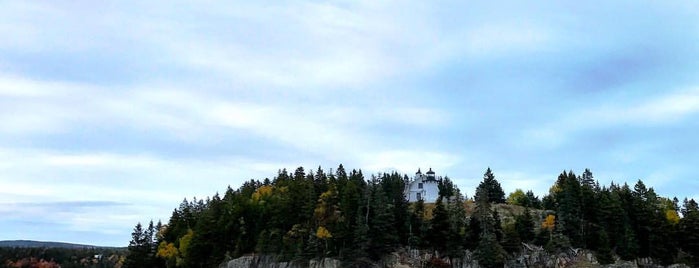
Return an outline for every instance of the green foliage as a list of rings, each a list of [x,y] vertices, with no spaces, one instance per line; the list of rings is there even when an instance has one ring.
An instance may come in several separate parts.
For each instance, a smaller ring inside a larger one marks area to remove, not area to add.
[[[78,268],[107,267],[119,267],[123,265],[125,257],[128,253],[127,248],[112,248],[96,247],[74,248],[50,247],[0,247],[0,267],[49,267]]]
[[[687,263],[695,267],[699,265],[699,207],[693,199],[687,200],[686,198],[683,203],[682,213],[684,217],[680,220],[679,227],[680,246],[682,250],[689,254]]]
[[[449,223],[449,216],[445,205],[444,204],[443,198],[439,197],[437,201],[432,213],[432,218],[430,222],[430,229],[428,233],[428,237],[429,245],[436,250],[441,253],[445,253],[448,247],[446,241],[448,241],[450,228]]]
[[[506,203],[513,205],[517,205],[524,206],[527,204],[527,197],[524,191],[520,189],[516,189],[515,191],[509,194],[507,198]]]
[[[409,238],[408,244],[409,248],[423,248],[427,246],[427,236],[429,233],[429,223],[425,219],[425,207],[424,200],[421,199],[416,202],[412,204],[410,211]]]
[[[610,247],[610,243],[609,238],[606,231],[605,230],[601,230],[598,235],[599,235],[599,246],[597,249],[596,253],[596,257],[599,263],[603,265],[610,264],[614,262],[611,249]]]
[[[501,244],[504,250],[509,253],[515,253],[520,251],[521,247],[521,243],[522,241],[519,234],[516,229],[515,224],[508,224],[503,227],[504,238]]]
[[[498,243],[494,234],[490,233],[484,233],[479,242],[475,254],[476,259],[477,259],[480,266],[488,268],[503,267],[504,265],[506,253],[502,246]]]
[[[495,178],[490,168],[488,168],[484,175],[483,181],[479,184],[478,188],[483,188],[486,190],[488,197],[488,201],[496,203],[505,203],[505,194],[499,182]]]
[[[558,252],[575,246],[593,250],[601,263],[611,263],[614,253],[625,260],[648,256],[663,264],[682,261],[692,266],[699,266],[699,205],[693,200],[686,200],[680,208],[678,200],[659,197],[639,180],[633,188],[625,184],[600,187],[588,168],[578,177],[571,171],[562,172],[548,193],[541,200],[531,191],[516,190],[506,199],[509,204],[524,206],[524,212],[511,218],[506,213],[502,219],[492,204],[505,202],[504,193],[489,167],[472,200],[466,201],[458,188],[449,178],[440,179],[438,203],[426,205],[421,201],[409,205],[403,193],[408,177],[395,172],[379,174],[366,181],[361,170],[346,171],[341,164],[334,173],[327,173],[320,167],[308,173],[301,166],[291,173],[283,169],[272,179],[246,181],[237,189],[228,188],[222,198],[216,193],[212,198],[185,200],[173,211],[167,225],[135,225],[124,267],[215,267],[225,260],[248,254],[270,255],[281,261],[294,261],[325,257],[341,258],[346,265],[365,266],[402,247],[433,250],[441,257],[458,258],[463,256],[465,249],[473,250],[482,267],[502,267],[508,252],[517,252],[522,242],[544,245],[549,251]],[[546,220],[532,212],[535,208],[548,209]]]
[[[514,225],[514,229],[516,232],[519,238],[522,242],[531,242],[535,237],[535,224],[529,208],[525,208],[524,212],[520,215],[516,216]]]
[[[160,259],[156,258],[156,253],[157,246],[154,241],[155,235],[155,228],[151,220],[148,227],[144,229],[140,222],[134,227],[134,231],[132,233],[132,239],[128,247],[128,253],[122,267],[128,268],[129,267],[153,267],[162,266]]]
[[[369,185],[369,200],[367,223],[368,229],[367,233],[369,240],[367,248],[369,257],[375,260],[377,260],[397,248],[399,241],[397,230],[395,228],[395,219],[393,211],[394,206],[387,201],[385,194],[377,179],[373,179]]]

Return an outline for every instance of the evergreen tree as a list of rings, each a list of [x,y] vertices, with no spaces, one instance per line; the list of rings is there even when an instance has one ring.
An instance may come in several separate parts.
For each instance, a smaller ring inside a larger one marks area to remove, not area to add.
[[[503,267],[505,256],[505,251],[499,243],[496,236],[496,228],[490,206],[489,193],[487,188],[478,186],[476,194],[476,207],[475,216],[478,220],[481,232],[480,232],[478,245],[476,249],[475,256],[480,266],[487,267]]]
[[[685,199],[682,209],[683,218],[680,220],[679,227],[679,237],[681,237],[680,243],[682,250],[689,254],[688,263],[689,264],[695,267],[699,265],[699,205],[692,199],[689,200]]]
[[[599,237],[598,233],[600,232],[598,215],[599,213],[599,187],[593,179],[592,172],[586,168],[582,175],[579,179],[580,183],[580,208],[581,226],[580,235],[582,240],[581,245],[586,248],[593,249],[597,249],[599,241]]]
[[[564,172],[559,175],[556,186],[559,190],[556,194],[555,198],[557,201],[557,229],[560,233],[568,238],[573,246],[578,247],[584,246],[582,241],[581,230],[582,222],[580,216],[581,215],[580,208],[580,185],[578,180],[572,170],[568,173]]]
[[[346,181],[342,189],[339,193],[340,197],[340,201],[339,205],[341,214],[339,221],[340,225],[336,239],[340,245],[339,252],[340,256],[344,256],[345,251],[356,249],[353,246],[357,228],[359,223],[366,224],[364,221],[358,221],[365,218],[365,214],[361,212],[369,206],[366,205],[367,201],[365,194],[366,190],[366,183],[361,171],[352,170],[349,178],[345,179],[344,168],[340,166],[337,172],[338,182],[341,186],[343,181]]]
[[[499,213],[496,208],[491,210],[493,223],[492,225],[493,231],[495,235],[498,242],[502,242],[504,237],[504,231],[503,231],[501,219]]]
[[[368,267],[400,246],[407,246],[411,249],[435,249],[443,257],[461,257],[464,248],[475,250],[475,257],[483,267],[499,267],[503,265],[507,251],[514,252],[520,249],[520,242],[534,242],[554,252],[574,246],[593,250],[601,264],[612,262],[613,252],[626,261],[649,255],[656,263],[665,264],[683,262],[693,266],[699,265],[699,205],[693,200],[686,200],[680,208],[678,200],[659,197],[639,180],[633,188],[614,184],[600,188],[588,168],[578,177],[571,172],[564,171],[541,202],[531,191],[512,195],[508,202],[525,206],[523,213],[502,226],[498,210],[509,206],[492,205],[491,197],[500,198],[505,194],[490,195],[500,187],[489,168],[476,191],[474,211],[467,216],[464,198],[448,177],[440,180],[438,201],[428,221],[424,201],[408,204],[403,193],[408,178],[398,173],[384,173],[365,181],[360,169],[347,174],[341,164],[335,172],[326,173],[321,169],[307,173],[300,166],[292,175],[281,169],[272,181],[249,180],[236,190],[228,187],[222,200],[217,194],[210,198],[185,200],[172,213],[167,225],[136,224],[124,263],[125,267],[215,267],[224,260],[251,253],[275,256],[279,261],[295,261],[327,256],[342,259],[345,266]],[[551,210],[538,233],[530,208],[539,206]]]
[[[528,190],[525,194],[527,198],[528,202],[528,206],[532,208],[538,209],[542,209],[542,202],[539,198],[539,197],[534,195],[534,193],[530,190]]]
[[[451,257],[455,257],[459,258],[463,256],[464,252],[464,241],[466,237],[467,230],[466,217],[466,211],[464,205],[464,198],[457,187],[454,187],[453,195],[447,204],[447,210],[449,217],[449,234],[448,239],[446,242],[448,250],[447,250],[446,254]]]
[[[232,249],[232,244],[225,240],[224,228],[222,228],[223,224],[220,220],[223,214],[224,204],[217,193],[206,204],[207,209],[203,212],[197,224],[194,229],[193,236],[188,249],[189,256],[186,260],[187,266],[192,267],[211,267],[216,266],[221,263],[226,252]],[[257,241],[257,236],[251,236],[250,244],[249,248],[253,248]],[[256,234],[258,229],[264,229],[257,226],[251,226],[250,231]],[[266,188],[271,186],[262,186]]]
[[[428,228],[428,224],[425,223],[425,209],[424,200],[421,199],[413,203],[411,207],[410,220],[409,229],[409,233],[410,237],[408,243],[409,248],[419,248],[427,246],[427,240],[426,235],[429,234]]]
[[[128,268],[131,267],[153,267],[156,263],[154,260],[155,255],[153,241],[154,227],[152,221],[151,221],[148,228],[144,230],[140,222],[136,225],[132,234],[132,239],[129,244],[128,249],[128,253],[124,262],[124,267]]]
[[[599,243],[599,246],[596,251],[596,257],[599,263],[603,265],[610,264],[614,262],[613,256],[612,255],[612,251],[610,247],[609,238],[606,231],[603,229],[598,233],[599,237],[598,239]]]
[[[432,218],[430,222],[430,229],[428,233],[428,238],[430,246],[435,250],[441,254],[446,254],[448,247],[447,242],[449,239],[449,216],[445,205],[442,196],[438,197],[438,198],[434,208],[432,212]]]
[[[534,230],[535,226],[533,218],[530,211],[528,207],[524,207],[526,208],[522,214],[515,217],[515,221],[514,228],[518,235],[518,236],[522,242],[531,242],[535,238],[535,234]]]
[[[392,204],[392,209],[394,221],[394,228],[399,237],[399,242],[402,244],[407,244],[409,236],[409,204],[404,193],[405,183],[402,176],[398,172],[394,172],[389,175],[384,173],[381,181],[381,185],[387,198],[389,203]]]
[[[488,168],[485,173],[483,180],[478,187],[483,187],[487,191],[489,202],[500,203],[505,203],[505,194],[501,187],[500,183],[496,180],[490,168]]]
[[[397,230],[395,228],[395,219],[392,204],[388,203],[384,193],[376,181],[371,184],[371,194],[369,220],[369,231],[370,243],[368,248],[370,257],[376,260],[380,258],[385,254],[392,252],[398,245],[399,241]]]
[[[514,223],[506,224],[503,228],[504,237],[502,243],[501,243],[504,250],[509,253],[515,253],[520,251],[521,247],[520,245],[522,241],[517,231]]]
[[[499,243],[497,241],[494,234],[490,233],[483,233],[483,235],[479,242],[478,246],[475,253],[475,256],[480,266],[488,268],[503,267],[504,265],[506,253]]]

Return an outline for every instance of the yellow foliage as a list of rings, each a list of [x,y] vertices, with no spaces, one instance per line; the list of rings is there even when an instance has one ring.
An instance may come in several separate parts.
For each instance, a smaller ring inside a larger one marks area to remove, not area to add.
[[[170,259],[175,258],[178,256],[179,252],[177,248],[175,247],[173,243],[167,243],[163,241],[163,242],[160,243],[158,247],[156,256],[166,259]]]
[[[547,229],[550,231],[555,227],[555,216],[553,215],[548,215],[545,220],[542,224],[542,228]]]
[[[319,198],[317,202],[316,207],[314,210],[314,217],[319,225],[325,225],[329,223],[336,222],[340,215],[338,208],[334,201],[337,197],[337,193],[334,187],[330,187],[330,189],[322,193]]]
[[[257,202],[258,201],[262,198],[271,195],[274,188],[273,186],[268,185],[264,185],[260,187],[259,187],[252,196],[252,199]]]
[[[323,226],[319,226],[316,233],[316,236],[321,239],[325,239],[332,238],[332,234],[324,227]]]
[[[674,225],[675,224],[677,224],[680,220],[680,218],[677,212],[678,211],[676,211],[672,209],[668,209],[667,211],[666,209],[666,217],[667,221]]]

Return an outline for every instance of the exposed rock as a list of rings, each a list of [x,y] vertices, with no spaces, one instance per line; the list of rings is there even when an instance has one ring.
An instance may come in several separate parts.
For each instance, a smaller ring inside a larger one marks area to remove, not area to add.
[[[305,262],[279,262],[270,256],[243,256],[241,257],[224,263],[219,267],[232,268],[307,268],[339,268],[343,267],[340,260],[330,258],[316,259]]]
[[[309,268],[342,268],[342,264],[340,260],[328,258],[324,258],[320,260],[311,260],[309,264]]]
[[[407,268],[416,267],[445,266],[455,268],[480,268],[473,252],[466,250],[462,258],[447,258],[429,251],[411,250],[403,249],[386,256],[376,263],[369,260],[356,260],[350,263],[344,263],[340,260],[329,258],[318,259],[302,262],[277,262],[272,256],[245,256],[223,263],[220,268],[259,268],[263,267],[276,268],[324,268],[365,267]],[[606,265],[600,265],[592,251],[581,249],[571,249],[555,254],[550,253],[539,246],[527,244],[522,244],[522,250],[518,255],[509,257],[504,267],[509,268],[527,268],[531,267],[544,268],[587,267],[622,268],[660,268],[665,266],[655,264],[651,258],[643,258],[632,261],[617,260],[614,264]],[[683,264],[673,264],[666,268],[691,268]]]

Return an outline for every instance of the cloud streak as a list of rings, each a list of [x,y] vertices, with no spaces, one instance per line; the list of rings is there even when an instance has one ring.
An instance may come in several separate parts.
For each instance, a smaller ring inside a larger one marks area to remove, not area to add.
[[[0,101],[0,210],[14,215],[0,221],[0,236],[21,239],[56,240],[120,246],[127,244],[130,230],[136,222],[167,218],[184,196],[206,196],[249,179],[271,177],[281,168],[331,169],[342,163],[348,168],[363,168],[366,174],[394,170],[408,174],[430,167],[456,181],[464,193],[470,195],[489,165],[508,192],[520,188],[544,195],[561,170],[591,168],[600,182],[649,180],[662,195],[696,196],[691,183],[699,145],[691,134],[697,130],[699,50],[693,45],[699,38],[698,10],[691,2],[630,4],[601,2],[537,4],[509,1],[496,3],[344,2],[273,3],[126,2],[112,3],[0,3]]]

